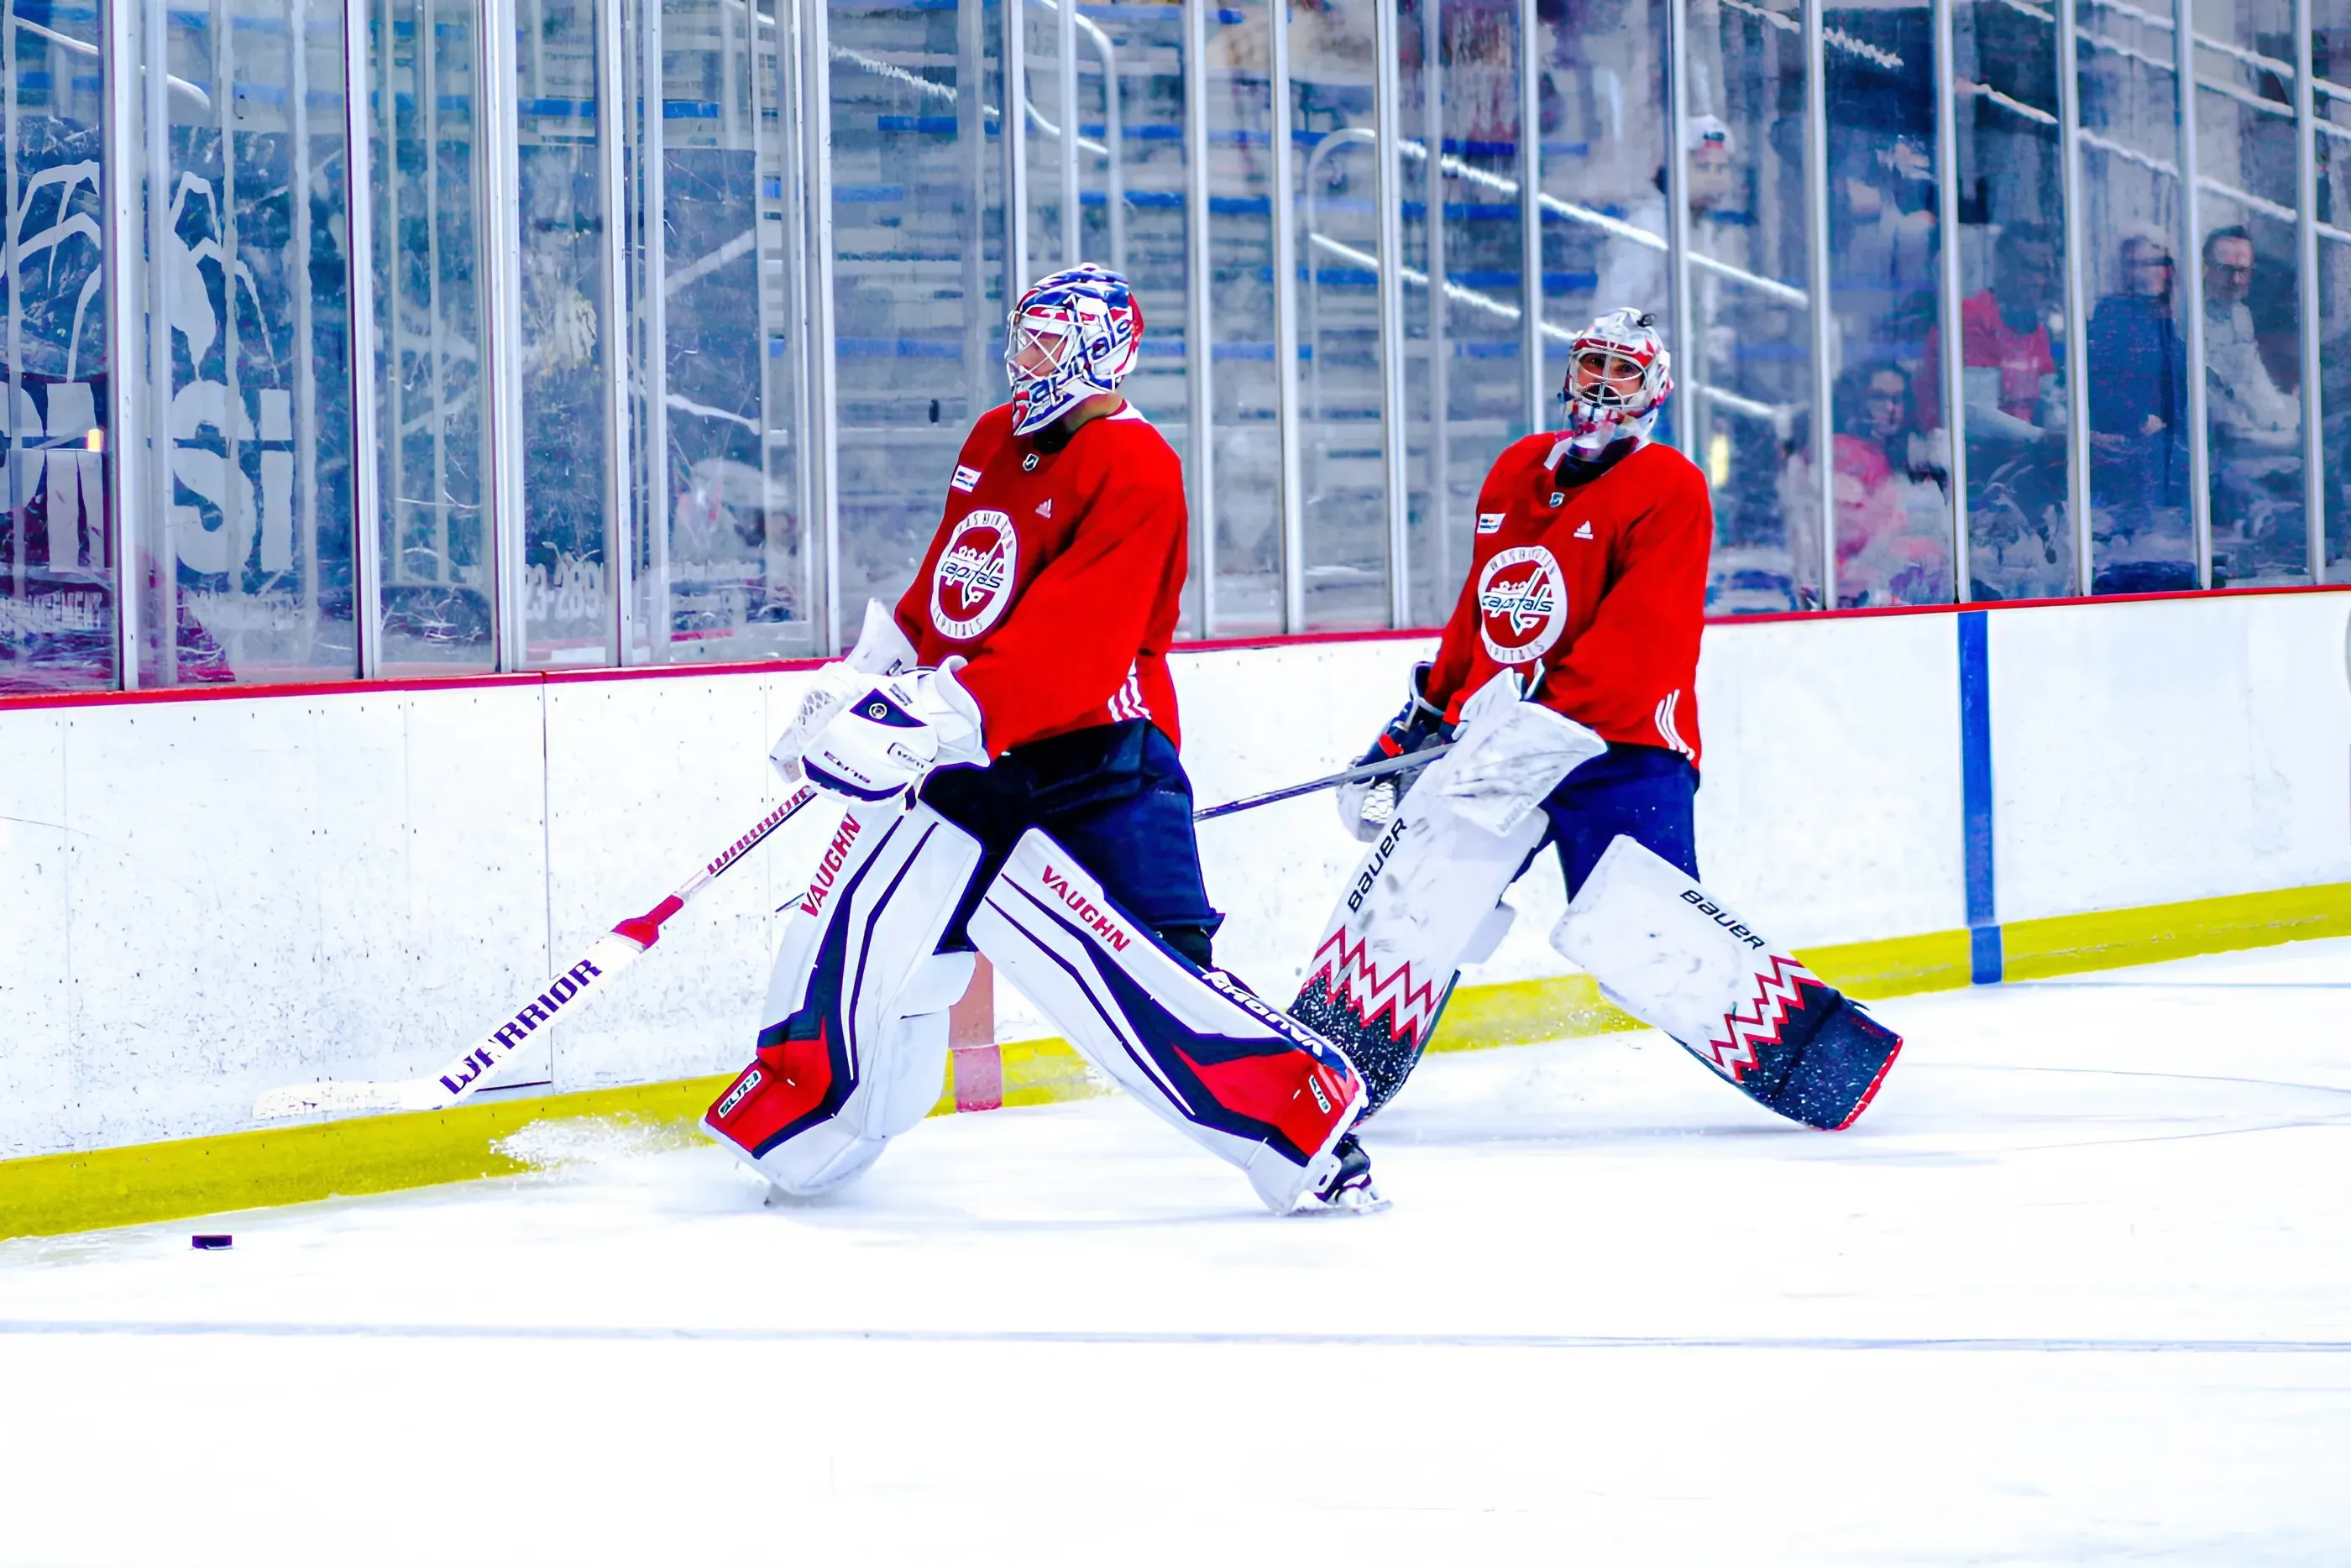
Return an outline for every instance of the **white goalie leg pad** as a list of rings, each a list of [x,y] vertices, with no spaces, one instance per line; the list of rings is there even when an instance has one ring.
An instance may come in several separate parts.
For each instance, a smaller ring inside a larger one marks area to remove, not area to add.
[[[871,1164],[887,1140],[919,1120],[938,1097],[946,1052],[946,1012],[969,981],[972,956],[935,954],[940,936],[977,871],[981,849],[972,837],[922,805],[904,811],[894,802],[846,813],[806,894],[791,907],[771,984],[757,1057],[704,1117],[705,1127],[787,1191],[808,1195],[836,1185]]]
[[[1539,805],[1575,766],[1605,748],[1589,731],[1538,705],[1516,701],[1483,716],[1470,740],[1429,766],[1398,806],[1389,825],[1359,865],[1319,940],[1290,1013],[1339,1044],[1365,1075],[1375,1109],[1393,1096],[1415,1064],[1461,964],[1488,957],[1507,929],[1510,916],[1498,901],[1548,829]]]
[[[1339,1168],[1333,1147],[1365,1104],[1364,1082],[1339,1051],[1223,974],[1196,969],[1112,901],[1098,883],[1045,833],[1025,834],[968,924],[975,943],[1100,1071],[1171,1125],[1244,1171],[1268,1208],[1287,1214]]]
[[[1825,1129],[1847,1127],[1868,1104],[1901,1046],[1901,1039],[1754,929],[1678,868],[1626,836],[1613,840],[1552,934],[1556,949],[1593,975],[1604,996],[1669,1035],[1727,1079],[1781,1115]]]

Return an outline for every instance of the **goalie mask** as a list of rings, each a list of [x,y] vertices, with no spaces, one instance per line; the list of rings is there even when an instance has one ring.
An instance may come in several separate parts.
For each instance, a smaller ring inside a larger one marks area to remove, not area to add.
[[[1045,276],[1023,293],[1009,317],[1006,359],[1012,392],[1015,435],[1028,436],[1055,422],[1087,398],[1115,392],[1135,361],[1144,323],[1128,280],[1108,269],[1088,262]]]
[[[1614,443],[1627,437],[1646,441],[1672,388],[1669,356],[1649,314],[1624,307],[1604,315],[1576,337],[1571,348],[1569,369],[1561,394],[1566,409],[1565,444],[1571,454],[1586,462],[1596,459]]]

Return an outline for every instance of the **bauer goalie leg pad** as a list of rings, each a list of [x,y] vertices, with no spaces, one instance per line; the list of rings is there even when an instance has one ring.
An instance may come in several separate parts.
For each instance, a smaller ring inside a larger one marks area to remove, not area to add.
[[[1386,828],[1359,865],[1319,940],[1290,1013],[1340,1045],[1365,1076],[1374,1111],[1395,1096],[1417,1062],[1461,966],[1488,957],[1506,934],[1515,912],[1499,900],[1549,831],[1541,803],[1574,767],[1606,749],[1592,732],[1540,705],[1515,701],[1482,715],[1470,738],[1430,765],[1398,805]]]
[[[1668,1035],[1769,1109],[1813,1127],[1834,1130],[1848,1127],[1866,1108],[1902,1045],[1901,1038],[1793,959],[1780,952],[1680,870],[1628,836],[1612,841],[1552,935],[1555,948],[1594,976],[1605,996]]]
[[[1046,834],[1033,829],[1023,836],[968,922],[972,940],[1003,975],[1036,1003],[1097,1068],[1166,1121],[1245,1172],[1262,1200],[1276,1213],[1289,1213],[1338,1173],[1342,1158],[1335,1147],[1365,1106],[1364,1084],[1341,1052],[1220,972],[1200,971],[1111,899],[1094,878]]]
[[[904,810],[893,802],[849,810],[820,862],[815,881],[790,910],[771,984],[755,1058],[704,1116],[704,1129],[789,1192],[808,1196],[839,1185],[872,1164],[890,1138],[920,1120],[940,1096],[947,1047],[947,1011],[967,985],[974,963],[969,954],[935,955],[944,927],[977,870],[978,843],[925,806]]]

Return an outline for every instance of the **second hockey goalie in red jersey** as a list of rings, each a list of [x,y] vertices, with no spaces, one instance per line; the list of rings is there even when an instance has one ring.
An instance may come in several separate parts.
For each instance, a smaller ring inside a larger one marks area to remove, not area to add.
[[[1552,941],[1619,1001],[1775,1112],[1823,1128],[1847,1126],[1869,1102],[1901,1042],[1698,886],[1693,811],[1700,752],[1695,692],[1712,525],[1705,477],[1681,454],[1647,439],[1671,388],[1668,356],[1648,317],[1623,309],[1599,318],[1573,342],[1563,395],[1566,429],[1519,441],[1494,463],[1478,500],[1471,571],[1433,662],[1416,669],[1410,699],[1364,759],[1456,742],[1412,782],[1398,774],[1391,815],[1369,812],[1374,785],[1342,791],[1342,818],[1371,846],[1319,940],[1291,1012],[1339,1042],[1366,1075],[1375,1109],[1400,1088],[1426,1046],[1462,965],[1490,955],[1514,916],[1500,896],[1546,844],[1556,848],[1571,904]]]

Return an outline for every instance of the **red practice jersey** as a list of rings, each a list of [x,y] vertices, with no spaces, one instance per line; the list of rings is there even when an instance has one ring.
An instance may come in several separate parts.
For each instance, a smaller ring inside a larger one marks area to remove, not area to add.
[[[1710,501],[1704,476],[1687,458],[1665,444],[1647,443],[1581,486],[1560,483],[1556,461],[1560,438],[1541,432],[1517,441],[1499,455],[1480,489],[1471,568],[1428,678],[1426,696],[1456,720],[1462,703],[1503,668],[1534,677],[1534,699],[1595,731],[1605,741],[1667,747],[1698,763],[1699,741],[1695,688],[1712,530]]]
[[[1175,691],[1165,665],[1187,569],[1187,513],[1179,459],[1156,430],[1130,406],[1081,425],[1063,448],[1050,453],[1011,432],[1012,409],[1005,404],[979,417],[957,456],[941,525],[894,616],[925,668],[959,654],[969,661],[957,679],[979,705],[989,754],[1064,733],[1123,721],[1147,719],[1180,744]]]

